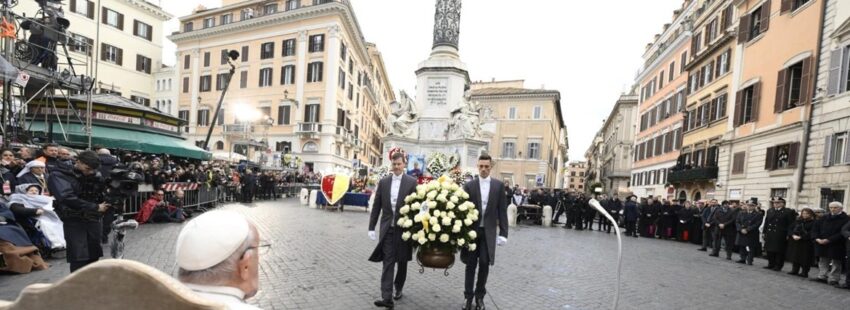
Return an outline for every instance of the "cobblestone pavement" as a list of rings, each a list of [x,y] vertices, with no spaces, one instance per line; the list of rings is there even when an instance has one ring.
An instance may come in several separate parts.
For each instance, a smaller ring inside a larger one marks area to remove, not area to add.
[[[290,199],[274,202],[259,202],[251,205],[233,204],[222,207],[244,213],[257,223],[262,238],[274,245],[261,260],[261,292],[250,302],[265,309],[374,309],[372,302],[379,297],[380,264],[368,262],[367,258],[376,244],[366,236],[368,215],[359,208],[349,209],[342,213],[311,209],[298,205],[297,200]],[[693,245],[660,240],[625,238],[620,309],[847,309],[850,304],[850,292],[760,268],[766,263],[761,259],[753,267],[707,256]],[[616,237],[600,232],[522,226],[511,230],[508,245],[498,248],[496,264],[491,270],[486,302],[489,309],[552,309],[609,309],[613,298],[616,266]],[[463,265],[459,261],[446,277],[441,271],[427,270],[420,275],[415,261],[410,264],[404,298],[395,304],[397,309],[459,309],[462,301]],[[126,258],[141,261],[172,275],[176,273],[173,246],[181,224],[147,224],[128,235]],[[54,281],[68,274],[68,265],[60,260],[51,260],[51,269],[24,275],[0,275],[0,299],[11,300],[28,284]]]

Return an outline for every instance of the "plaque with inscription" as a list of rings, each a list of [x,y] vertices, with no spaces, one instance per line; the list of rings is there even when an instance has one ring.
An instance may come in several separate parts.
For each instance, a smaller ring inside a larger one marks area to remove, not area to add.
[[[427,83],[426,94],[426,99],[429,105],[447,105],[448,90],[448,78],[429,78]]]

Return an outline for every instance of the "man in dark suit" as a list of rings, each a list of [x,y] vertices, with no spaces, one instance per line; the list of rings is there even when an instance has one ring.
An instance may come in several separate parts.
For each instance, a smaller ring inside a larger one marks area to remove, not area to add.
[[[492,167],[492,160],[489,155],[484,154],[479,157],[478,163],[479,177],[464,185],[464,191],[469,194],[469,199],[476,207],[481,215],[477,221],[473,222],[477,234],[475,251],[470,251],[465,248],[461,251],[461,259],[466,264],[465,285],[464,295],[466,300],[463,309],[472,310],[472,298],[475,296],[476,310],[485,310],[483,299],[486,293],[486,284],[489,272],[489,266],[494,264],[495,252],[495,245],[506,245],[508,233],[507,210],[507,202],[504,195],[504,184],[500,181],[490,177],[490,171]],[[475,282],[476,267],[479,269],[478,273],[477,286]]]
[[[373,240],[380,240],[369,260],[375,262],[383,262],[381,281],[381,299],[374,302],[375,306],[392,308],[394,304],[393,299],[398,300],[402,298],[402,291],[406,278],[407,264],[412,258],[412,251],[410,243],[402,240],[402,228],[397,225],[398,217],[398,211],[404,204],[404,198],[416,191],[417,179],[404,173],[405,156],[400,152],[392,154],[392,174],[384,178],[379,182],[371,212],[368,235]],[[376,236],[375,230],[380,214],[380,238]],[[398,266],[394,281],[394,270],[397,263]],[[395,284],[395,295],[393,295],[393,284]]]

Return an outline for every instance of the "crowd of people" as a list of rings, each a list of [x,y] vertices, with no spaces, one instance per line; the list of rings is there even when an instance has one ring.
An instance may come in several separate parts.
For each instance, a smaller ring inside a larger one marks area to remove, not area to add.
[[[172,157],[166,154],[144,154],[136,152],[111,150],[96,145],[93,151],[83,151],[48,143],[39,147],[21,146],[15,149],[0,149],[0,183],[2,187],[0,194],[0,253],[17,253],[5,259],[6,263],[0,270],[21,273],[46,268],[45,259],[65,255],[74,270],[101,257],[100,244],[108,242],[112,223],[121,214],[138,211],[135,218],[139,223],[162,222],[182,222],[192,215],[184,207],[186,192],[163,186],[170,183],[193,183],[202,188],[217,190],[218,197],[213,197],[213,202],[236,200],[251,203],[255,198],[267,200],[276,199],[282,195],[279,189],[291,183],[316,182],[320,176],[312,173],[300,173],[289,171],[261,171],[246,164],[231,165],[223,162],[210,162]],[[105,201],[106,186],[117,171],[132,171],[137,173],[139,188],[152,193],[140,206],[129,206],[129,199],[120,206],[113,206]]]
[[[722,251],[727,260],[734,260],[741,264],[754,265],[754,258],[765,257],[768,264],[763,268],[777,272],[782,271],[787,261],[792,266],[788,274],[850,290],[847,280],[850,275],[850,220],[841,202],[830,202],[827,210],[804,207],[799,212],[786,206],[786,201],[780,197],[772,198],[767,209],[755,198],[745,201],[719,201],[715,199],[701,200],[697,202],[669,200],[659,197],[639,198],[633,195],[621,199],[616,194],[610,197],[604,194],[596,197],[604,210],[616,220],[619,226],[624,228],[626,236],[650,238],[688,242],[699,246],[698,250],[708,252],[710,256],[720,257]],[[506,195],[512,203],[518,206],[526,204],[553,206],[554,213],[553,222],[560,224],[560,215],[567,215],[562,228],[580,230],[593,230],[595,222],[596,230],[610,233],[612,228],[607,219],[589,205],[590,196],[586,194],[556,190],[538,189],[530,193],[516,187],[506,190]],[[817,274],[810,276],[811,268],[817,268]]]

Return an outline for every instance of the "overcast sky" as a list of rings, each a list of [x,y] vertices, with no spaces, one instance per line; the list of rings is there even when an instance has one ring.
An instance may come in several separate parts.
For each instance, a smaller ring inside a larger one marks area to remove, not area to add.
[[[461,59],[467,64],[471,80],[503,80],[524,79],[526,88],[546,88],[560,91],[562,108],[569,135],[569,160],[584,160],[584,153],[621,92],[628,89],[641,65],[644,48],[672,17],[672,12],[681,6],[682,0],[553,1],[549,0],[465,0],[462,8],[459,46]],[[435,0],[351,0],[365,39],[376,44],[383,55],[390,80],[396,92],[403,90],[415,95],[415,70],[419,62],[427,58],[431,48]],[[163,8],[176,16],[188,15],[199,3],[209,8],[221,6],[219,0],[184,0],[180,1],[162,1]],[[164,63],[175,64],[173,43],[165,42]],[[169,34],[179,28],[176,18],[167,23],[165,34]]]

